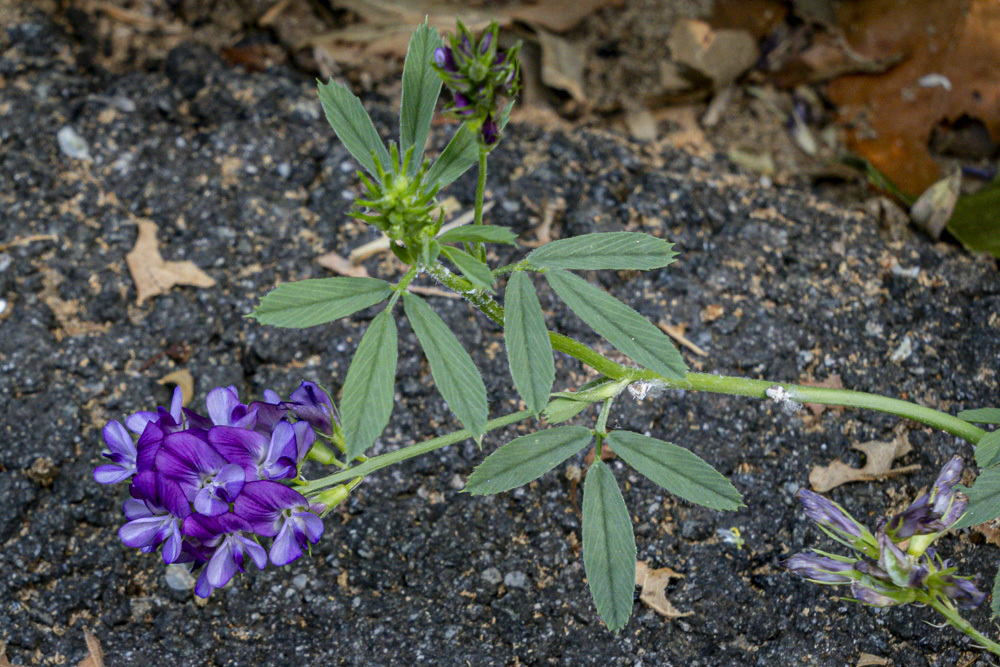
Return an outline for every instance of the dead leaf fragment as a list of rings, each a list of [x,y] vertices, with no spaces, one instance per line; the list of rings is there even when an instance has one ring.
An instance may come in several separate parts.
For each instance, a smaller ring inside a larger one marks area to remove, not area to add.
[[[85,641],[89,652],[87,656],[79,663],[77,667],[104,667],[103,656],[103,652],[99,642],[95,635],[85,629],[84,632]]]
[[[637,561],[635,572],[635,585],[641,589],[640,599],[656,612],[667,618],[679,618],[693,615],[694,611],[684,612],[678,611],[666,597],[665,589],[670,580],[676,578],[682,578],[686,575],[678,573],[667,567],[652,570],[645,561]]]
[[[859,659],[855,666],[856,667],[863,667],[882,666],[889,665],[891,661],[886,658],[866,653],[862,653],[859,657]]]
[[[853,445],[852,448],[865,453],[866,461],[862,468],[854,468],[836,459],[828,466],[815,466],[810,473],[809,480],[814,491],[821,493],[826,492],[843,484],[858,481],[871,481],[912,472],[921,467],[917,464],[892,469],[892,462],[910,452],[912,448],[905,431],[899,431],[896,437],[890,442],[874,441]]]
[[[182,405],[186,407],[194,395],[194,382],[193,377],[189,370],[185,369],[179,369],[164,376],[157,381],[161,385],[173,384],[181,388],[182,396]]]
[[[587,100],[584,90],[584,69],[586,61],[586,49],[584,44],[571,41],[539,28],[536,31],[541,49],[541,64],[540,73],[542,82],[549,86],[566,92],[577,102],[583,105]]]
[[[956,168],[949,176],[935,183],[925,190],[911,207],[910,215],[915,225],[934,239],[938,239],[952,215],[961,192],[962,173],[960,168]]]
[[[166,293],[175,285],[187,285],[206,288],[214,286],[216,281],[206,274],[191,261],[165,261],[159,251],[156,237],[159,226],[150,221],[140,220],[136,222],[139,232],[134,248],[126,255],[126,261],[137,290],[137,304],[142,304],[147,298]]]
[[[712,80],[716,89],[723,88],[734,81],[755,63],[758,57],[756,42],[750,34],[744,31],[727,29],[714,31],[709,24],[703,21],[685,18],[678,21],[670,32],[667,42],[673,60],[694,70]]]

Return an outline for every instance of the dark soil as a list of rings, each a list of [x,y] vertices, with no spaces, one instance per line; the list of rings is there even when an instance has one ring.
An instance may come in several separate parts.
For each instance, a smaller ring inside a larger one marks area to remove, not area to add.
[[[65,37],[42,17],[7,29],[0,64],[0,293],[7,303],[0,317],[0,637],[13,664],[76,664],[85,654],[84,627],[101,639],[109,664],[498,665],[845,665],[868,653],[906,666],[986,664],[962,634],[928,626],[937,619],[928,609],[873,610],[837,600],[837,591],[794,580],[778,564],[797,549],[834,547],[796,511],[793,495],[813,468],[839,457],[860,464],[851,444],[892,437],[896,418],[852,411],[787,416],[771,403],[711,395],[681,394],[617,406],[612,422],[687,446],[719,469],[745,494],[746,510],[723,514],[679,502],[617,463],[613,464],[635,520],[639,559],[683,573],[666,594],[687,617],[666,620],[637,600],[633,619],[617,637],[605,630],[589,599],[579,548],[579,491],[562,469],[514,493],[476,499],[457,492],[483,454],[468,442],[375,474],[327,522],[327,533],[308,559],[240,579],[204,603],[168,585],[163,562],[125,547],[116,539],[125,491],[94,484],[102,423],[169,400],[158,378],[184,367],[195,377],[197,404],[213,386],[234,384],[251,397],[270,387],[286,395],[304,377],[338,390],[359,337],[373,312],[304,332],[267,329],[243,317],[275,282],[328,275],[314,260],[323,251],[346,252],[374,235],[344,216],[359,189],[348,154],[322,120],[312,82],[288,70],[249,74],[198,48],[175,48],[160,71],[112,76],[78,68]],[[531,242],[540,218],[530,209],[557,195],[568,203],[554,230],[561,237],[626,227],[675,241],[683,254],[670,268],[641,275],[607,272],[587,276],[656,321],[688,325],[687,337],[711,355],[686,357],[695,369],[789,381],[840,374],[846,387],[907,398],[951,412],[997,403],[1000,347],[1000,279],[993,262],[904,233],[891,236],[867,216],[822,202],[803,189],[764,185],[719,160],[702,161],[679,152],[651,153],[616,136],[586,132],[565,134],[515,127],[492,161],[492,223],[510,225]],[[885,481],[844,486],[830,494],[857,516],[872,520],[912,499],[955,453],[973,461],[967,442],[909,423],[913,452],[897,463],[921,465],[919,472]],[[403,315],[395,417],[375,451],[390,450],[455,429]],[[140,217],[156,221],[165,259],[191,259],[217,280],[214,289],[176,288],[139,306],[125,263]],[[459,300],[431,298],[484,371],[494,416],[516,409],[500,331]],[[992,582],[998,551],[962,536],[942,539],[941,552]],[[593,343],[597,339],[539,284],[553,328]],[[55,133],[68,124],[88,142],[93,164],[61,154]],[[395,132],[395,115],[381,99],[365,100],[385,137]],[[560,388],[576,388],[586,377],[578,363],[560,357]],[[747,543],[741,550],[719,539],[716,530],[736,527]],[[398,266],[384,258],[368,262],[369,273],[389,277]],[[452,192],[469,206],[475,189],[470,174]],[[179,342],[192,353],[182,364],[161,352]],[[486,452],[516,435],[511,429],[486,437]],[[914,351],[899,363],[889,359],[906,337]],[[969,618],[992,633],[986,605]],[[439,149],[452,129],[442,126],[433,139]]]

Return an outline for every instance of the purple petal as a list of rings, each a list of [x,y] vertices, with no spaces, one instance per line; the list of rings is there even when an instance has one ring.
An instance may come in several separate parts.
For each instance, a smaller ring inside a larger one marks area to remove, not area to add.
[[[860,581],[854,581],[851,586],[851,592],[854,597],[861,602],[868,605],[881,607],[899,604],[899,601],[893,599],[862,585]]]
[[[125,501],[123,507],[123,511],[127,519],[131,520],[148,517],[153,515],[146,502],[136,499],[130,499]]]
[[[270,560],[277,566],[282,566],[292,562],[301,556],[303,552],[301,547],[295,538],[291,527],[286,522],[275,539],[270,550]]]
[[[855,579],[846,574],[854,569],[853,564],[843,562],[815,553],[806,552],[793,555],[789,560],[785,562],[785,567],[792,573],[809,580],[826,584],[849,583]]]
[[[156,487],[156,495],[158,504],[173,516],[182,519],[191,514],[191,508],[184,492],[180,485],[174,481],[163,477],[158,477]]]
[[[188,408],[183,408],[182,412],[185,416],[188,426],[201,429],[206,431],[214,425],[211,419],[207,418]]]
[[[228,503],[218,498],[215,494],[213,488],[202,488],[194,495],[193,506],[195,511],[206,516],[212,517],[226,513],[229,509]]]
[[[233,546],[230,540],[225,540],[219,547],[210,560],[206,568],[207,581],[214,588],[219,588],[228,583],[237,572],[237,566],[233,556]]]
[[[217,426],[208,431],[208,439],[211,444],[227,461],[241,466],[248,478],[257,478],[258,467],[265,457],[269,444],[267,436],[255,431],[232,427],[222,426]]]
[[[216,474],[227,462],[207,441],[194,435],[189,431],[168,434],[154,461],[157,470],[189,485],[200,488],[202,474]]]
[[[136,448],[131,436],[123,425],[117,421],[112,420],[107,423],[103,429],[103,438],[108,447],[111,452],[123,455],[125,457],[134,461],[136,456]]]
[[[139,411],[126,418],[126,424],[127,428],[137,434],[141,434],[145,429],[147,424],[157,419],[157,415],[155,412],[145,411]]]
[[[142,431],[140,436],[136,444],[137,454],[136,460],[137,468],[140,472],[150,471],[154,467],[156,455],[162,445],[165,435],[163,430],[154,422],[148,422]]]
[[[305,532],[305,536],[311,544],[316,544],[322,536],[324,529],[324,524],[320,518],[309,512],[299,512],[294,514],[295,518],[300,520]]]
[[[194,591],[197,596],[204,599],[208,597],[215,588],[208,582],[207,575],[207,568],[201,572],[201,574],[196,583]]]
[[[245,472],[238,464],[226,464],[219,472],[213,481],[218,487],[218,497],[228,503],[234,501],[239,495],[245,483]]]
[[[261,570],[265,568],[267,561],[267,554],[262,546],[254,540],[243,537],[238,538],[256,566]]]
[[[272,537],[278,533],[277,522],[283,510],[299,507],[308,508],[308,500],[300,493],[289,487],[277,482],[263,480],[246,483],[241,493],[233,503],[233,513],[249,522],[253,527],[253,532],[263,536]]]
[[[142,518],[131,521],[122,526],[119,531],[119,537],[123,543],[130,547],[137,548],[145,547],[153,545],[156,537],[165,521],[172,520],[164,516],[149,516],[151,517]]]
[[[169,413],[175,424],[182,424],[182,413],[183,395],[179,385],[175,387],[172,397],[171,404]]]
[[[225,388],[219,387],[210,391],[206,399],[207,410],[210,418],[215,425],[232,426],[233,411],[240,403],[238,395],[234,387],[229,387]]]
[[[111,464],[100,466],[94,470],[93,476],[95,481],[101,484],[114,484],[125,480],[132,476],[136,471],[131,468],[126,468],[116,465]]]
[[[300,421],[295,423],[293,427],[296,439],[296,448],[297,452],[296,459],[296,463],[301,463],[306,457],[309,451],[312,447],[316,439],[315,432],[309,423]]]
[[[165,563],[174,563],[179,559],[182,553],[182,548],[183,544],[181,532],[175,528],[164,542],[162,550],[162,556]]]

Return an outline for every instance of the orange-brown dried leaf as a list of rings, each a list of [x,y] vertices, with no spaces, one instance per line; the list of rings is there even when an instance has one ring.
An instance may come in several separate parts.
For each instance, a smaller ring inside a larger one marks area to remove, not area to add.
[[[137,289],[137,303],[141,305],[147,298],[166,293],[176,285],[187,285],[207,288],[215,285],[215,281],[191,261],[165,261],[159,251],[157,240],[158,227],[154,222],[141,220],[136,223],[140,230],[134,247],[126,256],[126,262]]]
[[[995,76],[1000,69],[1000,4],[994,0],[938,0],[934,2],[900,2],[896,0],[859,0],[838,4],[838,23],[854,51],[873,59],[904,55],[904,61],[882,75],[844,75],[831,83],[827,94],[838,107],[841,119],[855,128],[848,138],[851,149],[864,156],[906,192],[917,195],[940,178],[940,171],[926,148],[933,127],[941,120],[953,121],[964,114],[983,121],[994,140],[1000,140],[1000,77]],[[918,85],[921,78],[932,73],[946,77],[952,88]]]

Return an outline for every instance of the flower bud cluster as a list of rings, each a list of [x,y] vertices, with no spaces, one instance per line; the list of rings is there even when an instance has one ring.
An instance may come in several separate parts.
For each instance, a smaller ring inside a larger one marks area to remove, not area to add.
[[[242,405],[235,387],[215,388],[207,395],[207,417],[183,407],[180,389],[175,390],[169,410],[160,406],[156,412],[140,411],[126,418],[125,425],[111,420],[102,431],[108,451],[102,454],[112,462],[94,470],[95,481],[108,485],[130,480],[130,496],[123,508],[127,521],[118,532],[125,545],[150,553],[159,550],[165,563],[189,563],[201,572],[194,591],[203,598],[245,570],[248,560],[262,570],[269,559],[276,566],[286,565],[301,556],[324,532],[319,516],[325,509],[282,482],[297,478],[299,468],[315,441],[317,432],[332,434],[336,425],[332,401],[316,384],[305,382],[284,402],[274,391],[265,391],[265,400]],[[261,538],[273,539],[268,553],[260,543]]]
[[[958,607],[973,608],[984,602],[986,594],[978,589],[974,578],[956,576],[950,560],[942,561],[929,545],[961,517],[968,503],[968,498],[955,488],[962,471],[962,459],[956,456],[945,465],[930,492],[920,497],[900,514],[879,521],[874,536],[838,504],[803,488],[797,495],[805,513],[831,537],[855,551],[854,556],[843,556],[817,551],[810,551],[793,555],[785,564],[789,571],[813,582],[825,584],[849,584],[855,600],[874,606],[889,606],[936,598]]]
[[[499,139],[499,127],[497,123],[497,102],[500,95],[510,98],[517,94],[519,83],[519,64],[518,55],[520,43],[507,50],[499,49],[499,25],[493,20],[477,42],[467,27],[458,21],[458,32],[450,36],[449,44],[437,49],[433,66],[447,88],[452,92],[453,102],[446,110],[454,116],[478,127],[480,143],[488,147],[495,145]]]

